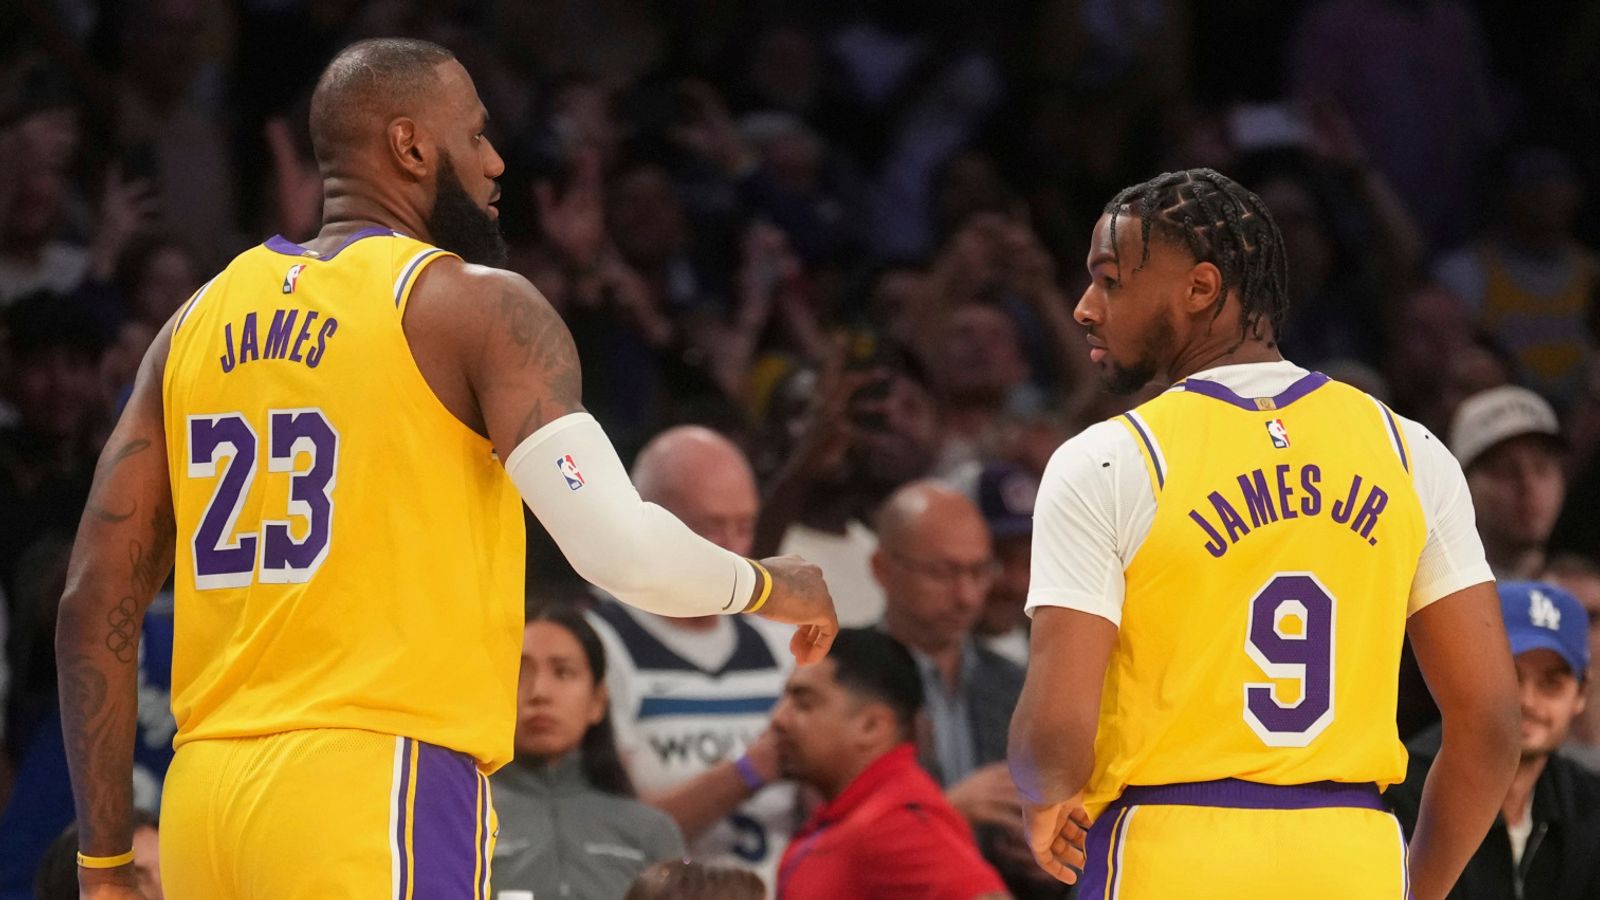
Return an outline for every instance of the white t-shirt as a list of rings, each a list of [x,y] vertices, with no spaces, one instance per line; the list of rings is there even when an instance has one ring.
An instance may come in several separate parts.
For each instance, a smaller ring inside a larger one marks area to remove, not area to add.
[[[1060,606],[1098,615],[1120,626],[1125,586],[1124,572],[1147,536],[1158,508],[1144,461],[1131,433],[1113,420],[1094,424],[1058,448],[1045,469],[1036,501],[1030,589],[1025,607],[1030,616],[1038,606]],[[1427,537],[1410,590],[1408,616],[1450,593],[1493,579],[1476,528],[1472,501],[1460,466],[1441,441],[1417,422],[1396,415],[1415,460],[1414,479],[1427,526]],[[1275,396],[1308,372],[1287,361],[1219,366],[1189,377],[1217,382],[1245,397]]]
[[[850,520],[843,535],[834,535],[796,522],[787,530],[780,545],[780,554],[801,556],[821,569],[835,603],[839,624],[843,627],[870,627],[882,620],[886,602],[884,591],[872,573],[871,561],[878,544],[875,533],[860,521]]]

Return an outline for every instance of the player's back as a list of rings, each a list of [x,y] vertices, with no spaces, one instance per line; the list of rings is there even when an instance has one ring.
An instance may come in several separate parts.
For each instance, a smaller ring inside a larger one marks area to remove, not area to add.
[[[1121,628],[1107,674],[1087,806],[1096,813],[1130,785],[1166,785],[1232,779],[1283,786],[1328,781],[1389,784],[1405,776],[1405,755],[1394,724],[1396,677],[1410,590],[1427,530],[1402,429],[1387,408],[1362,392],[1313,372],[1274,398],[1244,399],[1219,383],[1190,380],[1120,418],[1144,456],[1157,503],[1149,534],[1127,565]]]
[[[368,229],[325,258],[280,238],[242,253],[186,305],[175,326],[162,391],[178,539],[176,558],[177,629],[172,688],[178,746],[197,739],[254,736],[308,728],[346,728],[401,735],[467,753],[491,769],[510,758],[521,635],[524,541],[520,499],[487,441],[459,422],[438,400],[417,368],[401,325],[405,303],[421,271],[450,254],[383,229]]]

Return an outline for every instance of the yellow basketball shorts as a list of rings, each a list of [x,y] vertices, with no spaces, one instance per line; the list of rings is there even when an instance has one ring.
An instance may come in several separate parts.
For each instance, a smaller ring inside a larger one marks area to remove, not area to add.
[[[1078,896],[1082,900],[1150,900],[1154,898],[1228,898],[1232,900],[1406,900],[1410,896],[1405,842],[1397,820],[1385,809],[1376,786],[1327,782],[1307,785],[1281,786],[1227,780],[1201,783],[1130,787],[1094,821],[1086,842],[1086,862]]]
[[[178,748],[166,779],[160,820],[161,865],[165,895],[172,900],[327,900],[387,898],[394,900],[482,900],[489,895],[489,867],[497,827],[488,780],[469,756],[411,739],[357,730],[317,729],[250,738],[193,741]]]

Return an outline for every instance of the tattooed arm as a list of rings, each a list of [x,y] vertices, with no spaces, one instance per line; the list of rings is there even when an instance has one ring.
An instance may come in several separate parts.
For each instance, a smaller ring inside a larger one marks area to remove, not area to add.
[[[576,348],[565,322],[533,285],[517,274],[445,260],[432,265],[420,278],[405,311],[405,330],[423,375],[443,403],[465,423],[487,436],[531,509],[580,575],[634,606],[666,615],[686,616],[741,612],[762,598],[765,580],[749,562],[695,535],[671,514],[640,499],[603,429],[581,408],[581,370]],[[800,662],[812,662],[824,655],[839,626],[819,569],[794,557],[763,560],[772,585],[759,615],[799,626],[790,648]],[[583,464],[576,491],[553,463],[574,454]]]
[[[162,331],[142,362],[130,401],[102,453],[72,553],[65,594],[61,600],[56,639],[62,721],[79,827],[79,849],[90,856],[115,856],[131,848],[131,769],[136,717],[137,652],[143,614],[172,567],[175,532],[162,411],[161,380],[170,341],[170,323]],[[85,897],[138,897],[131,865],[105,870],[79,870]]]

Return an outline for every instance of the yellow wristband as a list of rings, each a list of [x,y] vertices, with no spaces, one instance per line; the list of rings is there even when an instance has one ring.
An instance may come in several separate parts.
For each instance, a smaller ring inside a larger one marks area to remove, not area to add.
[[[742,612],[748,614],[758,612],[770,597],[773,581],[769,571],[759,562],[753,560],[749,560],[761,576],[762,581],[761,588],[756,600]]]
[[[77,852],[77,865],[82,868],[95,869],[107,869],[119,867],[133,862],[135,854],[131,849],[125,853],[108,857],[97,857],[89,856],[81,852]]]

